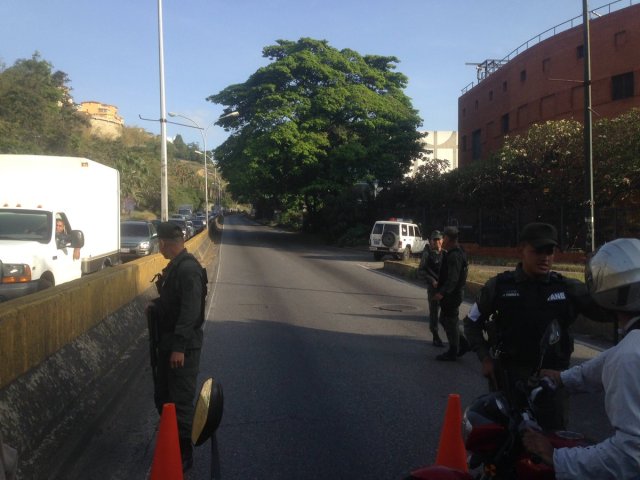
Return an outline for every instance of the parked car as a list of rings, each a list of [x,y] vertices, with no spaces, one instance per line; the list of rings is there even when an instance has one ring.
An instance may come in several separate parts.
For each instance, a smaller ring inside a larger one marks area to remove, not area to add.
[[[191,220],[187,220],[185,221],[188,232],[187,233],[187,238],[191,238],[191,237],[195,236],[195,228],[192,221]]]
[[[159,242],[156,229],[152,222],[144,221],[131,221],[122,221],[120,225],[120,252],[122,260],[142,257],[159,252]]]
[[[407,219],[392,218],[386,221],[379,221],[375,222],[370,235],[369,250],[373,252],[374,259],[378,261],[386,254],[390,254],[399,259],[408,260],[412,254],[420,254],[424,249],[428,241],[423,239],[418,225]]]

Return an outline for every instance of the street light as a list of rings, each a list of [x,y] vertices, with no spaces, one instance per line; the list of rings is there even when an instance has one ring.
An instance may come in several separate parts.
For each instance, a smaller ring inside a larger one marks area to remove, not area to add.
[[[201,127],[196,121],[184,115],[173,112],[167,113],[171,117],[177,117],[182,118],[194,124],[193,126],[187,125],[183,125],[191,128],[195,128],[199,130],[203,141],[203,153],[204,159],[205,185],[205,206],[207,219],[209,214],[208,180],[207,163],[207,156],[206,133],[210,127],[214,125],[218,121],[225,118],[234,117],[239,115],[239,112],[235,111],[221,116],[217,119],[213,121],[205,128]]]

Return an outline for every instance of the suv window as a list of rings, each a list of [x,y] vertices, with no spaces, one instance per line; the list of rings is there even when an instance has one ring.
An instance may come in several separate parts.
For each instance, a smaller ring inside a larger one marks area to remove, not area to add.
[[[402,224],[402,236],[407,236],[408,234],[408,229],[407,231],[408,225],[404,224]]]
[[[384,226],[384,230],[386,231],[390,231],[396,234],[400,233],[399,232],[399,224],[385,224]]]
[[[384,224],[378,223],[377,222],[374,226],[373,232],[371,233],[376,234],[381,234],[383,230]]]

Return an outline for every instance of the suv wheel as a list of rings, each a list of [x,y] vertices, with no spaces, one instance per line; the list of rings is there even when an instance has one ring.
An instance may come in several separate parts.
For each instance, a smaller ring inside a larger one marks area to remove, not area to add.
[[[381,240],[384,246],[388,247],[389,248],[393,246],[396,242],[396,236],[394,232],[390,231],[385,231],[382,235]]]

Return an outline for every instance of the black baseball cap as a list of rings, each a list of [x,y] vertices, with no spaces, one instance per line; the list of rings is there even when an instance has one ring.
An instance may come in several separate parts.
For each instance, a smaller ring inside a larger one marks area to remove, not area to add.
[[[183,233],[181,227],[175,223],[169,221],[160,223],[157,227],[158,238],[163,239],[170,239],[183,238]]]
[[[442,233],[438,230],[435,230],[431,233],[430,238],[431,240],[440,239],[444,238],[443,237]]]
[[[536,248],[547,246],[558,246],[558,236],[556,228],[552,224],[534,222],[526,225],[522,230],[520,236],[520,242],[525,242]]]

